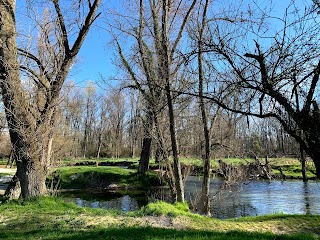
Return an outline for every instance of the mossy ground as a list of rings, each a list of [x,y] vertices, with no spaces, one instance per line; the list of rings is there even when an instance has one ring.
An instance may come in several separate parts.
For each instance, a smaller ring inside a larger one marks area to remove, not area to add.
[[[172,205],[162,202],[149,205],[139,211],[126,214],[121,214],[100,209],[93,209],[81,208],[71,203],[66,203],[58,198],[41,198],[37,200],[22,202],[11,202],[0,205],[0,239],[122,239],[200,239],[213,239],[217,240],[224,239],[234,240],[255,239],[263,239],[267,240],[282,239],[292,240],[319,239],[320,229],[320,216],[292,215],[276,215],[225,220],[220,220],[189,213],[185,204]]]

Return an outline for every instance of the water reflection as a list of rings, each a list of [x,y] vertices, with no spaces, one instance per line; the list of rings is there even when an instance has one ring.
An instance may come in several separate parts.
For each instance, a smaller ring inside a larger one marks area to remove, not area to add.
[[[75,201],[78,206],[85,207],[96,208],[109,209],[120,210],[124,212],[138,210],[140,207],[137,200],[136,199],[129,196],[130,195],[125,195],[125,196],[111,200],[108,201],[84,200],[80,198],[75,198]]]
[[[129,196],[125,191],[124,193],[108,192],[100,193],[102,192],[96,193],[74,192],[64,193],[61,195],[66,199],[70,201],[74,201],[77,205],[82,207],[97,208],[108,209],[119,210],[123,212],[135,211],[139,209],[143,206],[147,204],[147,200],[145,195],[133,193]]]
[[[304,188],[305,204],[305,210],[306,214],[311,214],[310,199],[309,194],[310,196],[309,190],[309,186],[307,182],[304,182]]]
[[[218,179],[212,179],[210,188],[211,194],[211,213],[212,217],[223,219],[236,217],[261,215],[277,213],[298,214],[320,214],[320,187],[317,182],[289,181],[254,181],[236,186],[228,187],[223,187],[223,182]],[[147,204],[148,201],[156,199],[168,200],[169,190],[162,188],[158,190],[154,189],[148,193],[149,198],[144,195],[135,196],[129,193],[122,195],[110,195],[110,193],[106,193],[98,199],[93,194],[89,200],[82,197],[76,197],[76,203],[80,206],[88,207],[120,210],[125,212],[135,210]],[[201,189],[202,178],[192,176],[187,179],[185,189],[186,199],[190,205],[195,205],[195,210],[202,210],[201,202],[199,202]]]

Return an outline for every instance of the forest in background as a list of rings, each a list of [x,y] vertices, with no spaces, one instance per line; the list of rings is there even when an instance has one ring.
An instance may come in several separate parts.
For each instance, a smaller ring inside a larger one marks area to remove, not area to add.
[[[60,161],[65,159],[88,158],[127,158],[140,157],[143,142],[146,120],[146,113],[143,107],[143,99],[139,93],[128,90],[122,91],[115,89],[108,91],[101,90],[97,85],[90,83],[84,88],[77,87],[73,82],[65,84],[61,103],[59,107],[58,124],[56,124],[53,153],[53,161]],[[262,119],[247,117],[217,108],[215,104],[208,104],[210,108],[208,117],[210,121],[212,159],[232,157],[246,158],[283,157],[300,157],[299,147],[295,140],[286,133],[281,125],[272,119]],[[190,97],[180,96],[180,100],[175,106],[175,114],[177,118],[177,136],[181,157],[202,158],[204,153],[204,142],[201,124],[201,117],[197,97]],[[6,127],[4,113],[2,112],[2,124],[0,153],[2,158],[9,158],[11,149],[9,136]],[[166,145],[166,150],[170,151],[170,138],[167,124],[169,119],[164,113],[161,120],[161,131],[163,131]],[[157,147],[155,143],[152,147],[152,156],[155,157]]]

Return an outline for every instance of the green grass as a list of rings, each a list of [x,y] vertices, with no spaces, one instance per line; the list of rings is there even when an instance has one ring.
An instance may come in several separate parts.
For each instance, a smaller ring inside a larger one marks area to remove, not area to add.
[[[216,240],[245,240],[249,239],[270,240],[303,240],[307,239],[311,240],[316,238],[311,236],[301,235],[292,235],[294,236],[284,235],[279,236],[269,233],[255,233],[236,231],[230,231],[225,233],[210,231],[204,231],[188,230],[180,231],[173,229],[166,229],[146,227],[123,227],[121,228],[95,229],[83,230],[71,229],[61,230],[44,228],[30,231],[15,231],[12,235],[11,231],[5,231],[0,234],[0,239],[77,239],[81,240],[96,239],[124,240],[128,239],[135,240],[151,239],[156,240],[170,239],[183,240],[205,240],[209,239]]]
[[[104,210],[81,208],[72,203],[67,203],[58,198],[42,198],[25,202],[16,201],[0,205],[0,239],[122,239],[135,239],[139,240],[150,239],[180,239],[187,240],[191,239],[238,240],[252,239],[273,240],[303,240],[308,239],[312,240],[319,239],[320,229],[320,216],[310,216],[302,215],[298,216],[282,215],[276,215],[226,220],[219,220],[188,213],[186,205],[182,204],[171,205],[160,203],[155,203],[144,210],[127,214],[117,214]],[[154,209],[158,209],[155,215]]]
[[[72,164],[80,162],[98,162],[96,163],[103,162],[113,162],[113,163],[126,161],[127,162],[138,163],[139,159],[140,158],[91,158],[89,159],[85,158],[81,158],[79,159],[64,159],[63,162],[65,164]]]
[[[302,175],[301,164],[299,160],[294,158],[270,158],[269,160],[274,172],[274,174],[280,176],[279,166],[280,167],[281,167],[283,173],[287,178],[302,179]],[[315,167],[313,163],[309,158],[306,163],[307,169],[307,177],[310,178],[314,178],[316,177],[313,172],[315,172]],[[312,170],[312,172],[310,171],[308,170]]]
[[[0,159],[0,165],[6,165],[8,160],[6,159]]]
[[[134,214],[142,215],[163,216],[174,216],[189,215],[196,216],[196,214],[192,214],[189,210],[188,204],[186,203],[177,203],[171,204],[161,201],[154,203],[150,203],[142,208]]]
[[[99,166],[81,166],[77,167],[65,167],[59,168],[53,172],[49,178],[49,182],[54,176],[59,176],[60,180],[61,188],[66,189],[73,189],[96,188],[104,188],[110,186],[111,184],[119,188],[129,188],[138,189],[145,188],[149,186],[159,185],[158,176],[154,173],[148,172],[146,176],[142,177],[137,175],[135,170],[120,168],[121,167]]]
[[[281,158],[269,158],[269,162],[272,168],[275,175],[280,177],[280,171],[277,169],[281,166],[283,172],[287,178],[292,178],[301,179],[302,177],[301,169],[301,165],[298,159],[294,158],[287,158],[283,157]],[[69,163],[84,162],[90,162],[94,163],[105,162],[116,163],[125,161],[131,163],[136,169],[138,165],[139,158],[102,158],[100,159],[88,159],[66,160],[64,162],[65,164]],[[203,164],[203,160],[198,158],[190,158],[180,157],[181,164],[187,165],[191,165],[201,169]],[[218,158],[220,159],[228,164],[238,165],[239,164],[245,164],[249,162],[254,161],[254,159],[248,158]],[[216,171],[219,169],[218,159],[212,160],[211,159],[211,165],[212,169]],[[315,168],[310,158],[307,162],[307,168],[315,172]],[[315,175],[311,171],[307,171],[307,176],[310,178],[315,178]],[[150,161],[150,166],[154,166],[158,164],[156,164],[153,157]],[[263,164],[265,163],[265,159],[260,157],[259,161]]]

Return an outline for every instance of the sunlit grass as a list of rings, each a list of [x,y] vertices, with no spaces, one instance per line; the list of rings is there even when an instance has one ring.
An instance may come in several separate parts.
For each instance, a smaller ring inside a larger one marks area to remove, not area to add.
[[[150,203],[147,205],[143,207],[138,211],[133,214],[137,215],[141,215],[164,216],[170,216],[174,217],[178,216],[187,215],[192,216],[196,216],[196,214],[192,214],[189,210],[188,204],[186,203],[182,203],[176,202],[178,203],[171,204],[161,201],[154,203]]]
[[[6,165],[8,161],[7,159],[0,159],[0,165]]]
[[[151,204],[139,211],[119,214],[101,209],[80,208],[73,203],[67,203],[59,198],[39,198],[38,200],[24,201],[16,201],[0,205],[0,239],[123,239],[199,239],[213,239],[218,240],[222,239],[239,240],[249,239],[280,240],[303,240],[307,239],[316,240],[320,231],[320,217],[309,215],[274,215],[225,220],[219,220],[190,213],[185,204],[172,205],[160,202]]]
[[[268,161],[276,177],[281,177],[280,173],[279,168],[280,167],[287,178],[293,178],[302,179],[301,164],[297,158],[280,157],[282,158],[268,158]],[[137,169],[139,162],[139,158],[102,158],[100,159],[89,159],[69,160],[74,163],[79,162],[90,162],[99,164],[101,162],[118,163],[123,162],[132,163],[133,168]],[[221,158],[211,159],[211,166],[214,171],[218,171],[219,167],[218,159],[220,159],[228,164],[237,165],[242,164],[246,164],[255,160],[251,158],[231,158]],[[193,166],[201,169],[203,165],[203,160],[199,158],[189,157],[180,157],[181,164],[189,166]],[[315,168],[313,163],[309,158],[306,164],[307,164],[307,176],[310,178],[315,178],[315,175],[311,172],[315,172]],[[154,158],[150,158],[150,166],[157,166]],[[265,164],[265,159],[260,157],[259,161],[263,164]],[[170,157],[169,161],[173,161]],[[68,164],[68,161],[64,162]]]

